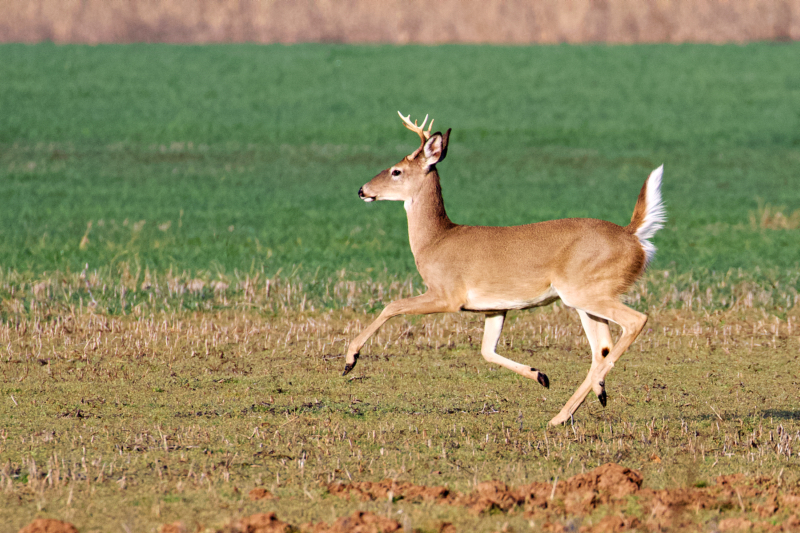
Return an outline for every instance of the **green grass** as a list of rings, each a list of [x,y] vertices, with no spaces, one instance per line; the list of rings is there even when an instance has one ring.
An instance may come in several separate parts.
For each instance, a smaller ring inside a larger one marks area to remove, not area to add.
[[[0,46],[0,263],[6,269],[27,272],[91,270],[124,261],[160,271],[297,272],[307,280],[345,270],[351,278],[384,270],[391,276],[414,271],[400,205],[363,205],[355,195],[360,185],[416,147],[415,137],[401,126],[395,110],[421,117],[430,112],[439,128],[454,128],[448,159],[439,166],[449,215],[459,223],[503,225],[574,216],[597,217],[626,225],[642,182],[653,167],[665,162],[664,192],[670,223],[655,237],[659,250],[653,267],[686,272],[777,269],[779,275],[796,266],[800,232],[754,229],[748,220],[760,202],[784,208],[786,215],[800,209],[800,189],[795,185],[800,167],[800,75],[792,66],[799,45],[706,46],[702,45],[501,47],[475,46],[412,47],[307,45],[287,46],[58,46],[46,44]],[[87,245],[79,247],[91,221]]]

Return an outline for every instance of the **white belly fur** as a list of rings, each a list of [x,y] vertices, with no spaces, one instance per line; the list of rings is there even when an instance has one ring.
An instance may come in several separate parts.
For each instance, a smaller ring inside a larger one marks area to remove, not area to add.
[[[468,311],[490,311],[513,310],[525,309],[530,308],[547,305],[559,298],[557,291],[551,286],[544,293],[532,299],[500,299],[490,294],[482,294],[480,290],[471,290],[467,291],[467,299],[461,309]]]

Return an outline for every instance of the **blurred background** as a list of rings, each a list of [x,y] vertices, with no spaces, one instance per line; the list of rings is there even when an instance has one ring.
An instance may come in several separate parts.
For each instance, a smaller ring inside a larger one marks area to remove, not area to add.
[[[198,43],[237,42],[278,43],[315,42],[340,43],[572,43],[605,42],[613,43],[690,42],[712,43],[797,40],[800,36],[800,0],[470,0],[441,0],[434,2],[407,0],[205,0],[0,0],[0,42],[116,43],[139,42]]]

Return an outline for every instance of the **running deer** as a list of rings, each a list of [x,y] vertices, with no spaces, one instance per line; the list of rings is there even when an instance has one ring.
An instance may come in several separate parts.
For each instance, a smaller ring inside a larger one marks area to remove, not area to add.
[[[571,419],[590,391],[594,391],[603,407],[607,401],[605,379],[610,370],[643,329],[648,316],[625,306],[619,299],[644,272],[657,250],[649,240],[666,221],[660,190],[663,164],[650,174],[640,191],[630,224],[624,227],[602,220],[583,218],[562,219],[509,227],[464,226],[453,223],[446,214],[436,165],[446,157],[450,131],[431,133],[433,122],[424,130],[427,119],[419,126],[398,112],[406,127],[419,135],[422,145],[397,164],[381,172],[358,191],[363,201],[387,200],[402,201],[407,214],[410,246],[419,272],[429,290],[424,294],[391,302],[369,326],[351,342],[346,353],[345,375],[353,369],[364,344],[389,318],[399,315],[468,311],[486,314],[481,353],[485,359],[549,387],[549,380],[543,372],[499,355],[496,350],[507,312],[547,305],[560,298],[564,304],[577,310],[592,351],[592,364],[585,380],[549,424],[556,425]],[[609,331],[609,321],[619,324],[621,332],[615,345]]]

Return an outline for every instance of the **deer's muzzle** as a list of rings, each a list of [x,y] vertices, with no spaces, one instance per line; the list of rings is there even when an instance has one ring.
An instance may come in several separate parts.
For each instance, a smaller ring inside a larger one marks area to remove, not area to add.
[[[375,196],[368,196],[368,195],[364,193],[363,186],[359,189],[358,193],[359,197],[366,202],[370,202],[375,200]]]

